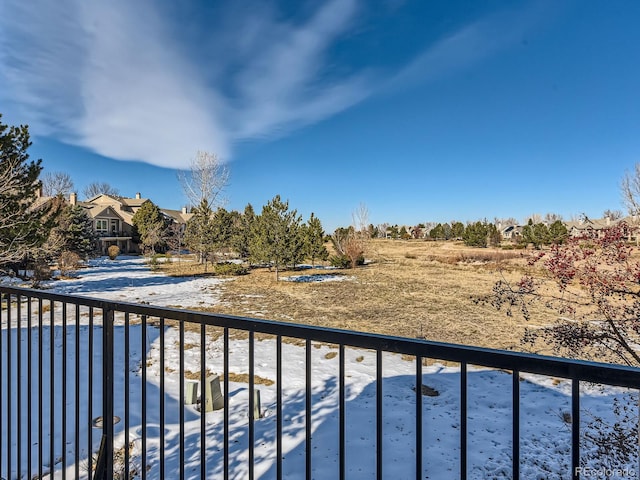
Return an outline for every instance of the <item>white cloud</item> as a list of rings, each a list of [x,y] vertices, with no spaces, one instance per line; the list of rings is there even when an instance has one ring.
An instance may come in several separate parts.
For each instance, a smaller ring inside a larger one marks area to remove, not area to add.
[[[233,142],[254,138],[273,137],[321,120],[362,101],[384,85],[385,75],[364,70],[354,73],[336,73],[329,52],[357,23],[359,0],[329,0],[298,20],[283,16],[267,2],[236,2],[194,24],[184,25],[156,3],[119,0],[103,3],[76,0],[31,0],[3,0],[0,13],[0,100],[20,115],[20,123],[30,123],[34,134],[53,136],[111,158],[143,161],[163,167],[186,168],[197,150],[212,151],[225,160],[231,158]],[[474,63],[512,40],[519,27],[503,31],[505,19],[493,18],[464,28],[429,48],[409,65],[387,83],[391,88],[404,87]]]
[[[120,0],[100,4],[69,0],[53,3],[41,0],[26,7],[20,0],[6,0],[0,26],[5,33],[0,39],[0,85],[4,98],[32,127],[33,133],[53,136],[111,158],[143,161],[164,167],[185,168],[197,150],[208,150],[228,159],[233,141],[276,134],[316,121],[350,106],[365,96],[367,90],[363,76],[344,79],[325,86],[316,83],[328,46],[348,28],[356,10],[355,0],[335,0],[324,5],[301,24],[297,25],[276,19],[275,12],[264,9],[265,16],[235,16],[233,27],[211,33],[211,45],[233,45],[234,51],[201,50],[197,59],[170,32],[170,21],[149,4]],[[233,95],[224,94],[224,84],[231,77]]]

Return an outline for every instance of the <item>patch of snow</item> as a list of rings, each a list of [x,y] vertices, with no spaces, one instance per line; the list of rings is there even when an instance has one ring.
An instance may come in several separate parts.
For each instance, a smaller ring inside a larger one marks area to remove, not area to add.
[[[352,276],[348,276],[337,274],[310,274],[308,275],[299,275],[283,277],[281,279],[284,281],[296,282],[301,283],[321,282],[338,281],[348,281],[356,279]]]
[[[46,286],[56,293],[78,295],[117,301],[144,302],[157,306],[180,305],[185,308],[219,303],[220,299],[218,288],[223,282],[233,280],[228,278],[196,277],[170,277],[150,269],[144,257],[134,256],[119,256],[115,261],[104,257],[90,260],[88,268],[82,270],[78,278],[46,282]]]

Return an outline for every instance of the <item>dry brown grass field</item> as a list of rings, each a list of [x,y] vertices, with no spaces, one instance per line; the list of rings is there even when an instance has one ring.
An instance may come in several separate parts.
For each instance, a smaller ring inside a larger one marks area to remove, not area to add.
[[[409,337],[495,348],[524,350],[520,342],[527,322],[517,316],[511,317],[489,305],[478,305],[471,297],[490,293],[495,282],[504,277],[512,281],[520,277],[527,253],[511,250],[467,248],[454,242],[439,242],[384,240],[373,240],[367,256],[369,264],[355,269],[335,270],[312,269],[282,272],[280,281],[276,282],[274,273],[264,268],[253,269],[249,275],[234,277],[221,285],[221,303],[202,309],[212,312]],[[202,271],[192,263],[184,261],[162,266],[169,275],[195,275]],[[323,275],[329,274],[343,277],[342,281],[310,282],[285,281],[285,277]],[[529,324],[551,323],[555,317],[551,311],[535,310]]]

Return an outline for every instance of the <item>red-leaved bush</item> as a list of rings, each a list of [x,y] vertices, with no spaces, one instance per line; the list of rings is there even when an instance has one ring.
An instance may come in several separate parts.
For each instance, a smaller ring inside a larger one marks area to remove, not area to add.
[[[510,315],[517,310],[529,321],[531,305],[535,302],[542,302],[560,315],[554,324],[527,329],[523,341],[531,345],[543,341],[552,347],[555,353],[570,357],[588,357],[602,359],[614,359],[627,365],[640,366],[640,256],[629,242],[632,230],[626,223],[621,224],[577,238],[569,238],[562,244],[552,245],[548,251],[536,252],[531,258],[528,264],[529,271],[515,284],[502,279],[494,285],[493,293],[479,301],[488,302]]]

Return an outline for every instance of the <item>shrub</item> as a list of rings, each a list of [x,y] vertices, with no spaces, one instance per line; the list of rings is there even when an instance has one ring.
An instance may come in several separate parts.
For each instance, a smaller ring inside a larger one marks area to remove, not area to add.
[[[240,264],[228,262],[222,262],[224,263],[219,263],[214,266],[214,270],[216,274],[221,275],[228,275],[232,276],[243,275],[247,274],[248,272],[247,268]]]
[[[116,245],[112,245],[108,247],[107,253],[109,257],[111,260],[115,260],[120,253],[120,248]]]
[[[343,269],[350,268],[351,264],[351,262],[349,258],[345,255],[336,255],[330,257],[329,260],[331,266]]]
[[[34,286],[37,286],[40,281],[47,280],[51,279],[52,275],[51,269],[47,261],[43,259],[39,259],[34,262],[33,267],[33,276]]]
[[[62,275],[67,275],[71,272],[77,270],[80,266],[81,259],[77,252],[65,251],[61,253],[61,254],[58,260],[58,267]]]
[[[349,256],[345,255],[336,255],[329,258],[330,265],[339,268],[343,269],[352,268],[352,262]],[[356,266],[364,265],[365,261],[364,255],[360,254],[355,260]]]
[[[151,270],[156,270],[159,266],[158,255],[156,254],[152,254],[154,255],[151,255],[148,261],[148,265],[150,266]]]

